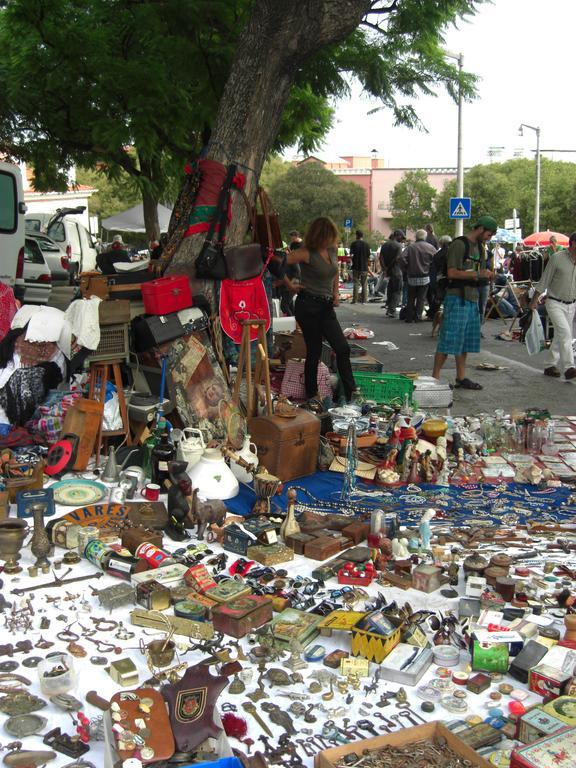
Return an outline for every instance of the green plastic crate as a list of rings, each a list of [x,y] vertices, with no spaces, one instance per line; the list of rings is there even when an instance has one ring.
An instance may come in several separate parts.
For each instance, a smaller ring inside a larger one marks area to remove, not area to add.
[[[380,404],[400,405],[404,403],[406,395],[408,395],[408,402],[412,404],[413,381],[404,375],[383,373],[354,372],[354,377],[357,387],[362,393],[366,399],[373,400]]]

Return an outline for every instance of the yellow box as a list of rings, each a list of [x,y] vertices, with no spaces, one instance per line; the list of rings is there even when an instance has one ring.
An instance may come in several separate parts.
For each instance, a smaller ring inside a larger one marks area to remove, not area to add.
[[[400,619],[389,617],[391,622],[397,625],[396,629],[389,635],[385,636],[369,631],[361,629],[356,625],[352,629],[352,640],[351,647],[352,655],[357,656],[361,656],[369,660],[379,664],[400,642],[403,623]]]

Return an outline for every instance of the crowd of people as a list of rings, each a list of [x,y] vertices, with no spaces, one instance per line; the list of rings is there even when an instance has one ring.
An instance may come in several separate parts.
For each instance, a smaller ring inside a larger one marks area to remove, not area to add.
[[[312,222],[303,241],[298,231],[292,231],[288,257],[289,272],[276,289],[283,314],[294,315],[303,333],[307,348],[305,376],[307,397],[317,397],[316,375],[324,338],[333,347],[347,400],[353,396],[354,384],[346,343],[334,309],[340,302],[340,284],[352,282],[351,303],[379,302],[387,317],[410,323],[435,320],[440,328],[432,375],[439,379],[447,358],[454,355],[456,364],[456,388],[479,390],[482,386],[465,375],[467,354],[480,351],[483,324],[490,296],[500,318],[520,316],[529,307],[521,306],[512,282],[525,281],[529,286],[530,308],[543,310],[542,293],[546,296],[545,310],[552,327],[553,339],[544,374],[554,377],[576,378],[572,345],[572,329],[576,308],[576,233],[570,236],[568,249],[561,249],[553,235],[548,247],[533,259],[526,258],[524,246],[518,243],[511,251],[499,242],[493,242],[498,223],[492,216],[480,216],[464,236],[453,239],[447,235],[437,237],[432,223],[416,231],[413,239],[408,240],[403,230],[395,229],[376,252],[372,252],[360,229],[347,250],[339,240],[337,228],[329,219],[322,217]]]

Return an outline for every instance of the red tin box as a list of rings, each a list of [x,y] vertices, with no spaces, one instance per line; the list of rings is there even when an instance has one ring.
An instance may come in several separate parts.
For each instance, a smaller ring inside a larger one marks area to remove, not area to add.
[[[568,727],[543,738],[531,744],[513,750],[510,761],[510,768],[573,768],[576,764],[574,753],[576,741],[576,728]]]
[[[563,672],[555,667],[544,664],[540,664],[529,670],[529,689],[546,699],[559,697],[563,692],[565,686],[571,677],[570,673]]]
[[[214,629],[232,637],[239,638],[243,637],[251,631],[265,624],[272,619],[272,601],[268,596],[246,595],[233,600],[226,604],[215,606],[212,610],[212,618]]]
[[[192,297],[188,278],[183,275],[170,275],[142,284],[142,295],[146,314],[163,315],[173,313],[192,306]]]

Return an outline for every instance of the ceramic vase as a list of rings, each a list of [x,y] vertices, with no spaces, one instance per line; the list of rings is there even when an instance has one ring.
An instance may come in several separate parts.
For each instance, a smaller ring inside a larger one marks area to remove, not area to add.
[[[238,456],[246,462],[250,464],[252,469],[250,470],[241,466],[232,460],[230,462],[230,468],[233,473],[239,482],[248,483],[252,482],[254,473],[258,467],[257,446],[249,440],[251,436],[247,435],[241,450],[238,452]]]
[[[51,543],[44,524],[44,513],[46,508],[44,504],[33,504],[31,508],[34,522],[33,533],[30,545],[31,551],[36,558],[35,566],[41,568],[49,564],[48,555],[51,549]]]
[[[205,450],[199,461],[188,472],[194,489],[198,489],[200,497],[206,499],[216,499],[225,500],[235,497],[239,491],[238,481],[226,463],[220,450],[215,448]]]

